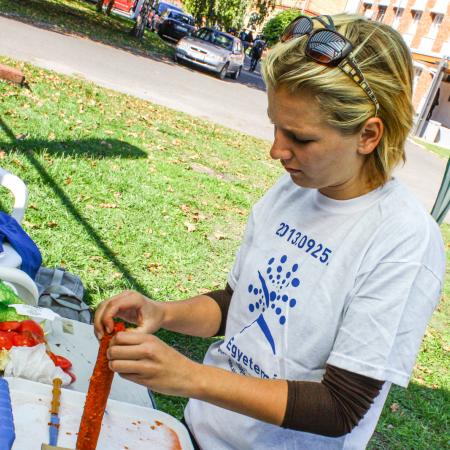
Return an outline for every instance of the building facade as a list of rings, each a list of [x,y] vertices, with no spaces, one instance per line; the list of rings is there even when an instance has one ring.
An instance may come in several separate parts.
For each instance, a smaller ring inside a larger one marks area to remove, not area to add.
[[[422,136],[428,140],[450,148],[450,71],[448,59],[450,58],[450,9],[449,0],[365,0],[350,2],[347,6],[347,12],[356,12],[371,19],[388,24],[397,30],[411,49],[414,63],[414,88],[413,101],[416,112],[416,123],[415,134]]]
[[[361,14],[372,20],[379,21],[391,26],[399,32],[411,50],[414,63],[414,85],[413,102],[416,113],[416,124],[413,133],[424,137],[428,140],[450,148],[450,9],[449,0],[278,0],[274,9],[267,19],[286,9],[297,9],[311,15],[316,14],[335,14],[343,12]]]

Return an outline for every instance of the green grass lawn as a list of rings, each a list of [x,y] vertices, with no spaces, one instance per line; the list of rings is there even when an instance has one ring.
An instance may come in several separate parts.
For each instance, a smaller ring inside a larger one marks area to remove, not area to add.
[[[250,207],[279,176],[282,169],[268,157],[269,143],[238,133],[199,119],[101,88],[89,83],[0,58],[0,62],[20,67],[31,82],[31,91],[0,82],[0,165],[21,177],[29,187],[30,195],[24,226],[41,248],[45,266],[62,265],[82,278],[87,288],[87,300],[93,305],[126,288],[138,289],[159,301],[175,300],[223,286],[241,236]],[[426,335],[409,389],[393,388],[369,449],[445,449],[449,443],[448,309],[450,294],[450,276],[447,277],[444,295]],[[199,360],[212,340],[189,338],[162,331],[161,337],[191,357]],[[157,396],[159,408],[181,418],[185,399]],[[450,258],[450,226],[443,225],[442,230]],[[2,207],[9,211],[11,200],[5,190],[1,199]]]
[[[418,144],[426,148],[427,150],[432,152],[440,156],[445,158],[449,158],[450,156],[450,149],[434,144],[432,144],[428,142],[423,139],[414,137],[413,140]]]
[[[74,34],[92,39],[110,45],[153,56],[170,57],[174,54],[173,47],[169,45],[156,34],[146,30],[142,40],[135,38],[129,34],[134,22],[115,15],[107,16],[105,14],[96,12],[95,3],[79,0],[0,0],[0,13],[21,20],[37,24],[43,27],[68,34]]]

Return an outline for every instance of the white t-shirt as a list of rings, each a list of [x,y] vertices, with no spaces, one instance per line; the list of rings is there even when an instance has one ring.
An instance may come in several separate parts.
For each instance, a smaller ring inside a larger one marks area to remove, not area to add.
[[[289,175],[284,175],[253,208],[244,237],[228,280],[234,292],[230,306],[224,339],[212,345],[205,356],[204,363],[249,376],[295,380],[321,381],[327,363],[372,378],[386,381],[383,389],[368,412],[353,431],[345,436],[333,438],[281,428],[196,400],[190,400],[185,412],[186,420],[202,450],[276,450],[364,449],[374,430],[391,383],[406,387],[429,319],[439,300],[445,272],[445,254],[439,227],[407,189],[396,180],[392,180],[382,187],[358,198],[340,201],[325,197],[316,190],[300,188],[293,183]]]

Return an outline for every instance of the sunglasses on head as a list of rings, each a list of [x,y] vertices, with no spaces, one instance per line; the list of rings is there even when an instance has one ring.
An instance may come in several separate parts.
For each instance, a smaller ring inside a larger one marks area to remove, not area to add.
[[[375,107],[375,116],[377,116],[380,106],[373,90],[370,88],[355,59],[351,54],[353,47],[352,43],[345,37],[336,31],[332,18],[328,15],[311,17],[300,16],[293,20],[286,28],[280,38],[281,42],[285,42],[295,38],[307,35],[306,48],[305,53],[308,57],[321,64],[329,66],[337,66],[362,88],[373,103]],[[320,22],[324,27],[314,30],[314,25],[313,20]],[[323,19],[327,19],[328,23]]]

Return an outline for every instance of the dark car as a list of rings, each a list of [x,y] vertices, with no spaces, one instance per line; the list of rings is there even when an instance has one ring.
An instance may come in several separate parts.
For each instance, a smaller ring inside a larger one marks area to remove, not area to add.
[[[171,3],[165,2],[158,2],[152,9],[150,18],[149,23],[149,27],[151,31],[157,31],[159,25],[161,21],[161,17],[166,11],[171,10],[183,12],[183,9],[176,5]]]
[[[194,18],[188,14],[178,11],[168,9],[162,14],[160,22],[158,28],[158,35],[161,37],[166,37],[173,40],[178,41],[182,38],[192,33],[195,29],[195,25]]]

